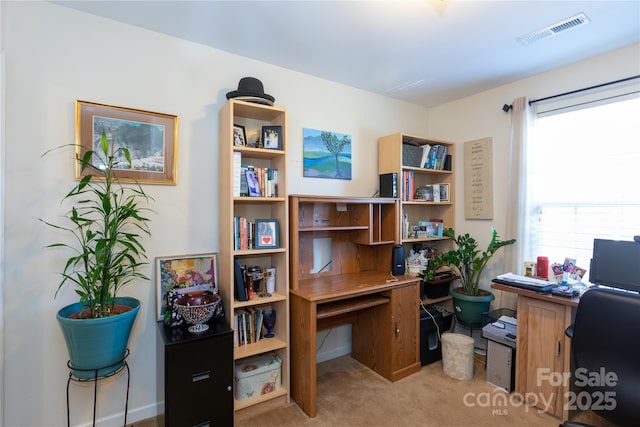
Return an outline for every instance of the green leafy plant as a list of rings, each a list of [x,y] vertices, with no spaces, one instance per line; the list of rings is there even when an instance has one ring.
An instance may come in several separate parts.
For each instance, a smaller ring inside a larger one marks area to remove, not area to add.
[[[56,291],[55,297],[64,284],[70,282],[77,287],[76,291],[85,310],[80,317],[103,317],[114,314],[114,301],[122,287],[137,278],[149,279],[138,270],[143,265],[147,264],[146,252],[141,239],[150,235],[146,214],[150,209],[142,205],[150,200],[139,184],[123,186],[113,170],[125,161],[131,167],[131,156],[128,148],[115,148],[115,143],[110,144],[104,131],[101,137],[99,150],[85,150],[77,159],[82,172],[88,172],[62,200],[73,200],[73,206],[66,216],[71,225],[59,225],[42,220],[48,226],[71,233],[77,244],[57,243],[46,246],[67,248],[74,253],[66,262],[64,269],[61,273],[62,279]]]
[[[492,228],[492,237],[486,250],[482,251],[478,249],[478,242],[468,233],[456,236],[454,229],[450,228],[443,233],[455,243],[456,247],[446,252],[441,253],[429,261],[427,268],[418,275],[426,281],[431,280],[438,271],[443,267],[449,267],[455,274],[460,282],[462,288],[467,295],[478,295],[480,291],[479,284],[481,274],[488,262],[498,249],[515,243],[515,239],[501,241],[496,230]]]

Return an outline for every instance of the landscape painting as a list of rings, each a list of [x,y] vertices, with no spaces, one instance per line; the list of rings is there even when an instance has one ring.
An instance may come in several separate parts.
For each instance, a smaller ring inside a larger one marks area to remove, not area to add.
[[[339,179],[348,180],[352,180],[351,136],[344,134],[334,132],[303,128],[303,175],[306,177]]]

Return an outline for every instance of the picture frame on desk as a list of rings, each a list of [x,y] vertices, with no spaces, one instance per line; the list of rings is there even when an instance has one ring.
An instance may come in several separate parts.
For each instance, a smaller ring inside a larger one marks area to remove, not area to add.
[[[267,149],[271,149],[282,150],[282,141],[283,137],[282,130],[282,126],[262,126],[262,140],[263,148]]]
[[[255,240],[254,249],[272,249],[279,248],[279,219],[255,219]]]

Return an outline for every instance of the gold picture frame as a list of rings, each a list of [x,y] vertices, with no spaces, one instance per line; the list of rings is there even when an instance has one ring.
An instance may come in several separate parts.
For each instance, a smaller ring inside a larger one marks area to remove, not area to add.
[[[121,163],[126,166],[117,170],[116,175],[122,182],[137,182],[143,184],[153,184],[176,185],[177,160],[178,116],[167,114],[77,100],[76,105],[76,156],[80,157],[89,150],[97,151],[103,130],[107,136],[109,143],[127,147],[131,153],[132,163],[130,169],[125,161]],[[91,172],[89,167],[81,171],[80,162],[76,162],[76,180]]]

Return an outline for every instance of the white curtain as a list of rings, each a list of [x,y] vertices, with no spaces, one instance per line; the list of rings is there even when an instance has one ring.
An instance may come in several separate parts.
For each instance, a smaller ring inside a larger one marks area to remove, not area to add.
[[[515,245],[505,246],[505,271],[510,271],[516,274],[523,274],[523,262],[536,259],[529,259],[532,255],[530,236],[526,229],[531,214],[528,193],[527,177],[528,173],[526,160],[527,156],[527,148],[531,138],[531,133],[536,115],[530,105],[527,97],[522,97],[514,100],[512,104],[511,118],[509,187],[507,201],[507,208],[506,229],[503,238],[504,240],[513,238],[517,240]]]

